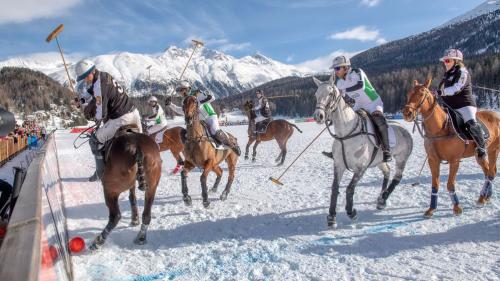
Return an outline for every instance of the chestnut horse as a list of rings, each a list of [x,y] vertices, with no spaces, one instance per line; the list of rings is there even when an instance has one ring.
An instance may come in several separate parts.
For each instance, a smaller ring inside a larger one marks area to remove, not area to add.
[[[185,133],[185,129],[179,126],[175,126],[177,127],[170,128],[163,131],[163,137],[162,142],[158,144],[160,152],[170,150],[174,158],[175,158],[177,162],[176,166],[171,173],[176,174],[180,167],[180,166],[184,165],[183,159],[180,153],[183,151],[184,147],[181,137],[181,135]],[[155,133],[149,135],[152,139],[156,139],[157,134],[162,131],[162,130]],[[143,124],[143,132],[148,132],[144,122]]]
[[[215,149],[211,143],[207,134],[199,119],[199,105],[195,96],[187,96],[183,102],[183,109],[186,122],[186,128],[187,132],[184,147],[185,164],[181,172],[181,182],[182,186],[183,200],[186,205],[191,205],[191,198],[188,194],[187,179],[187,175],[192,168],[198,167],[203,170],[202,174],[200,178],[202,190],[203,206],[207,208],[210,204],[207,192],[207,176],[212,171],[216,173],[217,177],[211,191],[215,193],[222,177],[223,171],[219,165],[223,160],[227,163],[229,172],[228,181],[224,190],[220,196],[220,200],[226,200],[230,190],[234,178],[236,165],[239,156],[231,149],[229,148],[223,150]],[[230,139],[236,140],[232,135],[227,134]]]
[[[413,89],[408,93],[407,102],[403,110],[404,119],[409,122],[413,122],[419,113],[422,114],[424,131],[425,131],[424,143],[432,176],[432,186],[431,205],[429,209],[425,212],[424,216],[431,217],[435,211],[437,206],[437,195],[439,187],[440,164],[443,160],[449,162],[449,175],[447,184],[447,188],[453,205],[453,212],[456,216],[462,213],[462,209],[455,191],[456,176],[459,166],[460,159],[474,156],[476,145],[473,141],[465,142],[457,136],[445,111],[439,104],[436,97],[428,90],[431,83],[431,77],[425,83],[425,85],[421,85],[415,80]],[[497,172],[496,164],[500,149],[500,117],[497,113],[489,111],[481,111],[477,113],[477,118],[481,120],[489,130],[490,136],[487,142],[487,152],[488,156],[480,159],[476,156],[476,161],[481,167],[485,176],[485,181],[477,203],[481,206],[489,202],[492,194],[493,184],[493,180]]]
[[[257,146],[263,141],[269,141],[275,139],[279,145],[280,153],[274,162],[279,162],[278,166],[284,163],[287,152],[287,142],[293,133],[295,127],[301,134],[302,132],[296,125],[289,122],[287,120],[279,119],[271,121],[268,125],[265,132],[255,134],[254,132],[256,115],[253,109],[253,101],[247,101],[244,105],[244,110],[249,120],[248,133],[248,140],[245,151],[245,160],[248,160],[249,148],[251,144],[255,141],[253,148],[252,161],[255,161],[257,153],[256,150]]]

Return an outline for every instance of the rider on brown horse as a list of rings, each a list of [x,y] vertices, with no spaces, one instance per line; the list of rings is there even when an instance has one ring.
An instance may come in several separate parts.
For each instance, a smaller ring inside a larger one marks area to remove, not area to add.
[[[216,141],[230,148],[239,156],[241,153],[240,149],[237,143],[232,142],[228,137],[219,127],[219,123],[217,114],[210,103],[214,100],[214,96],[208,93],[203,92],[197,89],[192,88],[189,82],[185,81],[181,81],[176,88],[176,92],[184,98],[188,96],[194,96],[197,98],[199,105],[199,116],[204,122],[207,127],[210,134]],[[182,107],[177,106],[172,103],[168,106],[176,113],[182,115],[184,114]]]
[[[335,84],[342,94],[346,103],[350,104],[355,111],[362,109],[366,110],[371,116],[375,128],[380,139],[383,153],[383,162],[388,162],[392,161],[389,143],[387,122],[383,114],[383,101],[370,82],[363,70],[359,69],[351,68],[351,64],[349,58],[343,56],[339,56],[334,59],[331,69],[335,70],[333,74],[337,77]],[[322,152],[327,156],[333,158],[333,154],[326,152]]]
[[[154,134],[160,131],[164,131],[167,127],[167,121],[163,109],[158,102],[158,100],[155,96],[151,96],[148,101],[148,104],[151,108],[152,114],[145,118],[148,123],[147,134],[150,135]],[[161,143],[163,138],[163,134],[156,134],[156,139],[154,140],[158,143]]]
[[[89,179],[89,181],[95,181],[102,178],[104,171],[104,156],[103,147],[105,142],[112,139],[118,129],[125,125],[136,125],[141,133],[142,131],[140,117],[139,113],[121,86],[115,81],[111,75],[105,72],[98,71],[92,61],[85,59],[77,62],[76,69],[77,81],[80,84],[76,87],[80,90],[80,102],[84,103],[95,102],[96,108],[88,105],[86,108],[95,108],[95,114],[85,114],[90,118],[95,118],[96,122],[104,124],[97,128],[89,142],[89,144],[94,155],[96,164],[96,171]]]
[[[482,130],[476,119],[476,115],[477,109],[474,96],[472,95],[471,78],[463,62],[463,55],[461,51],[457,49],[450,49],[445,51],[444,56],[440,60],[444,65],[446,71],[437,91],[436,92],[437,95],[441,96],[446,105],[460,113],[464,120],[467,129],[477,145],[476,151],[479,158],[486,157],[485,142]]]
[[[268,124],[272,121],[272,116],[270,106],[268,100],[264,95],[262,90],[257,90],[256,93],[257,100],[253,109],[257,114],[258,112],[255,122],[254,134],[257,135],[258,133],[262,133],[266,128]]]

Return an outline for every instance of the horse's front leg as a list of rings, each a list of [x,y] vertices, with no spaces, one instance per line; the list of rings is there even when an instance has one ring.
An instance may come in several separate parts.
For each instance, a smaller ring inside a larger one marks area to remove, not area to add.
[[[252,162],[255,162],[256,160],[257,150],[256,150],[258,145],[260,144],[261,140],[256,140],[256,141],[253,147]]]
[[[345,169],[339,165],[334,165],[334,177],[331,189],[331,197],[330,201],[329,214],[327,217],[327,226],[333,228],[337,227],[336,218],[336,209],[339,192],[340,182],[343,176]]]
[[[462,209],[459,204],[459,200],[457,195],[455,191],[456,177],[458,171],[459,165],[459,159],[455,159],[457,160],[451,161],[449,163],[449,175],[447,185],[447,189],[451,200],[453,205],[453,214],[458,215],[462,214]]]
[[[208,197],[207,181],[207,177],[210,172],[213,168],[213,160],[208,160],[204,166],[203,171],[200,177],[201,187],[202,191],[203,207],[208,208],[210,204]]]
[[[131,222],[130,225],[132,226],[136,226],[140,224],[140,222],[138,212],[137,201],[135,189],[135,186],[129,190],[129,200],[131,207],[132,214],[131,218]]]
[[[181,185],[183,197],[183,201],[186,206],[191,206],[192,204],[192,200],[189,194],[188,195],[187,177],[188,173],[194,166],[191,162],[185,161],[185,164],[181,172]]]
[[[348,216],[351,220],[356,220],[357,218],[357,212],[355,208],[353,208],[353,198],[355,190],[355,188],[357,184],[362,177],[363,175],[366,170],[366,167],[364,170],[358,171],[355,172],[349,184],[346,189],[346,204],[345,209]]]
[[[386,199],[388,199],[383,197],[384,193],[387,193],[387,188],[390,177],[390,168],[388,164],[383,162],[384,163],[379,164],[378,167],[381,170],[383,174],[383,180],[381,192],[377,200],[377,209],[379,210],[383,210],[386,206]]]
[[[108,194],[105,189],[105,200],[109,211],[109,215],[108,222],[106,226],[98,236],[94,239],[89,247],[90,250],[95,250],[101,247],[105,242],[108,236],[111,232],[116,226],[121,218],[121,215],[118,202],[118,195],[112,195]],[[106,185],[105,188],[106,190]]]
[[[429,208],[424,214],[425,217],[429,218],[433,216],[433,214],[437,208],[438,194],[439,185],[440,169],[440,160],[433,156],[429,156],[428,161],[429,166],[431,171],[432,178],[431,199],[430,206]]]
[[[247,160],[250,158],[248,157],[250,145],[255,141],[255,138],[254,138],[250,136],[249,135],[249,139],[246,145],[245,154],[244,159]]]

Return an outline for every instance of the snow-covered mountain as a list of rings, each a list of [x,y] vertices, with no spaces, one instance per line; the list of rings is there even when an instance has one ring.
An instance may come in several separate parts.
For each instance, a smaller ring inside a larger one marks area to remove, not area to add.
[[[432,30],[381,45],[363,52],[353,57],[350,61],[356,65],[362,65],[365,70],[375,73],[410,67],[414,67],[432,63],[436,63],[446,49],[451,48],[458,48],[463,52],[466,59],[478,55],[486,55],[500,52],[500,0],[488,0],[474,9]]]
[[[218,51],[206,48],[196,50],[183,78],[196,83],[198,87],[205,87],[219,96],[228,96],[252,88],[269,81],[288,76],[304,76],[308,71],[295,66],[283,64],[258,53],[252,56],[247,56],[240,58],[236,58]],[[154,54],[140,54],[124,52],[113,54],[101,55],[89,58],[96,63],[98,69],[109,73],[127,88],[132,95],[138,95],[152,92],[156,94],[166,94],[171,92],[193,49],[184,49],[173,46],[162,53]],[[0,62],[0,68],[4,66],[20,66],[40,71],[60,82],[65,84],[67,80],[62,61],[59,54],[55,53],[43,53],[11,58]],[[83,56],[76,54],[65,57],[67,61],[71,75],[75,78],[74,69],[75,63]],[[151,66],[150,71],[146,67]]]
[[[487,0],[475,8],[466,13],[452,19],[441,26],[442,27],[451,25],[466,21],[494,11],[500,9],[500,0]]]

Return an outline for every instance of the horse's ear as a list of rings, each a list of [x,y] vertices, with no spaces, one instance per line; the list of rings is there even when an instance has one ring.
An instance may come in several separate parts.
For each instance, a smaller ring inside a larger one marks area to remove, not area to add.
[[[419,86],[420,85],[418,81],[416,80],[414,80],[413,83],[414,86]]]
[[[313,76],[313,80],[316,85],[319,86],[322,82],[320,80]]]
[[[432,81],[432,77],[430,76],[426,79],[425,86],[426,88],[430,88],[428,87],[430,86]]]
[[[333,75],[331,75],[328,82],[329,82],[329,84],[333,85],[335,81],[335,79]]]

